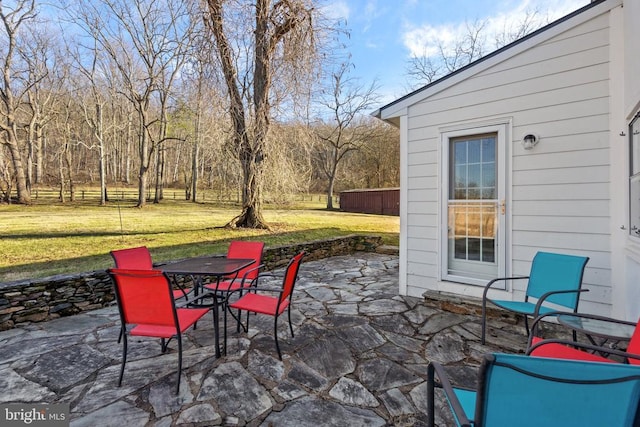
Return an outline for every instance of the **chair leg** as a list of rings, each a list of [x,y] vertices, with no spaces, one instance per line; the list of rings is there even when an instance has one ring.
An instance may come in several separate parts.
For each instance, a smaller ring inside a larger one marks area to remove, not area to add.
[[[127,339],[126,334],[123,333],[123,350],[122,361],[119,378],[118,383],[118,387],[120,387],[122,382],[125,367],[127,356]]]
[[[181,334],[179,333],[177,334],[178,348],[178,375],[177,380],[176,395],[180,394],[179,393],[181,375],[182,363],[182,343]]]
[[[427,368],[427,386],[428,384],[427,392],[427,426],[431,427],[435,427],[435,396],[434,389],[435,375],[435,371],[433,365],[429,364]]]
[[[275,343],[279,358],[279,360],[282,360],[282,357],[279,345],[277,331],[277,325],[278,315],[274,316],[274,335]]]
[[[528,322],[528,317],[525,313],[524,318],[525,327],[527,336],[527,338],[530,334],[530,330]]]
[[[241,311],[242,310],[238,309],[237,322],[237,331],[239,334],[241,327],[242,327],[245,332],[248,332],[248,330],[244,330],[244,325],[242,325],[241,320]]]
[[[223,318],[223,355],[226,356],[227,354],[227,308],[223,308],[224,313]]]
[[[290,306],[289,304],[288,311],[288,317],[289,325],[291,333],[291,336],[294,337],[294,333],[292,325],[291,317],[291,313]]]

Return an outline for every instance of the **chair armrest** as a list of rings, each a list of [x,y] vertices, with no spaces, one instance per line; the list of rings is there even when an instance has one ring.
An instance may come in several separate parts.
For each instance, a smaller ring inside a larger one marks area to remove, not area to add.
[[[549,312],[535,317],[532,323],[531,328],[531,332],[529,335],[527,343],[527,348],[532,347],[532,341],[536,333],[538,326],[539,322],[541,322],[544,318],[549,317],[554,317],[561,314],[566,314],[566,312],[558,311]]]
[[[540,308],[547,298],[553,295],[560,294],[571,293],[575,293],[588,292],[590,289],[577,289],[575,290],[566,290],[550,291],[544,294],[540,297],[536,303],[534,310],[533,316],[538,317]]]
[[[241,287],[244,287],[244,285],[247,280],[247,276],[251,273],[255,271],[259,271],[260,269],[265,267],[265,264],[261,264],[257,266],[246,271],[241,280]],[[253,279],[249,280],[249,282],[252,286],[253,283],[257,283],[258,279],[261,275],[259,274]]]
[[[472,422],[464,411],[460,402],[456,395],[443,367],[439,364],[435,362],[431,362],[428,366],[427,377],[428,375],[428,393],[427,397],[430,410],[428,415],[429,419],[429,425],[434,427],[434,414],[435,406],[434,401],[435,397],[434,388],[436,387],[435,378],[436,376],[440,382],[439,387],[443,389],[445,395],[449,402],[449,405],[456,419],[461,427],[472,427]]]
[[[563,311],[554,311],[539,316],[537,317],[542,318],[550,316],[567,315],[574,317],[584,318],[605,321],[612,323],[627,325],[632,326],[636,326],[638,322],[634,322],[622,320],[600,315],[588,313],[575,313]]]
[[[512,280],[529,279],[529,276],[517,276],[515,277],[510,277],[496,278],[487,283],[485,286],[483,293],[483,301],[487,300],[486,296],[491,286],[495,283],[502,281]]]
[[[545,345],[552,344],[559,344],[581,349],[601,352],[616,355],[628,359],[640,360],[640,355],[638,354],[631,353],[613,348],[593,345],[587,343],[577,342],[561,339],[544,339],[533,345],[529,341],[525,354],[530,355],[532,351]]]

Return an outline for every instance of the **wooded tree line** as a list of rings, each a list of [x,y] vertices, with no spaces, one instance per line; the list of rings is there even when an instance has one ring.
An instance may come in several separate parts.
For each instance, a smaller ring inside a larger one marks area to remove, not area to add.
[[[396,130],[368,116],[378,102],[376,83],[363,84],[350,76],[349,54],[340,43],[345,24],[323,15],[322,0],[64,0],[54,6],[34,0],[4,1],[0,2],[0,65],[3,75],[0,86],[0,201],[30,204],[33,188],[56,185],[63,202],[67,194],[73,199],[77,184],[95,183],[100,186],[101,204],[107,203],[108,188],[121,185],[138,185],[138,206],[144,206],[148,198],[160,203],[165,186],[184,188],[186,199],[196,201],[198,189],[209,188],[242,196],[242,213],[228,224],[232,226],[264,227],[260,206],[264,197],[280,199],[297,192],[327,192],[328,208],[332,208],[334,190],[395,186],[399,184],[399,138]],[[408,59],[407,78],[413,88],[426,84],[483,56],[486,50],[486,21],[466,26],[466,32],[450,46],[442,43]],[[495,39],[496,48],[537,29],[536,11],[527,13],[521,22],[509,23]]]
[[[74,0],[55,8],[30,0],[1,2],[0,61],[3,77],[0,87],[0,200],[30,204],[32,190],[46,186],[59,188],[61,201],[73,197],[79,184],[101,186],[101,204],[107,203],[109,190],[126,185],[138,186],[138,206],[143,206],[149,198],[160,203],[164,187],[183,188],[187,199],[196,200],[198,188],[214,188],[234,195],[259,182],[258,197],[283,198],[298,192],[324,192],[352,188],[397,186],[399,181],[398,131],[368,116],[375,99],[375,86],[361,86],[348,78],[349,65],[330,53],[337,37],[338,25],[324,18],[311,0],[256,1],[114,0]],[[261,31],[264,45],[255,35]]]

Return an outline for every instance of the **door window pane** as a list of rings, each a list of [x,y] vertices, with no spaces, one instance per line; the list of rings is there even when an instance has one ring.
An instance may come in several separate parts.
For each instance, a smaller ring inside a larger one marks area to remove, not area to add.
[[[452,158],[450,183],[450,198],[456,200],[470,200],[495,199],[496,171],[496,135],[491,135],[451,140],[451,146]]]
[[[467,260],[487,262],[491,263],[495,262],[496,225],[497,203],[456,202],[449,205],[449,236],[454,252],[453,257],[458,260]]]

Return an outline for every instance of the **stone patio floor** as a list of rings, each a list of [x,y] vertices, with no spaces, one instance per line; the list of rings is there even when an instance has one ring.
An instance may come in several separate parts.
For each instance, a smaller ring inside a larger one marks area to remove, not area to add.
[[[171,342],[169,353],[161,354],[159,339],[129,339],[129,355],[122,386],[117,388],[122,346],[118,343],[119,317],[115,306],[43,323],[28,324],[0,333],[0,402],[70,403],[71,426],[118,427],[191,425],[196,426],[226,425],[239,426],[426,426],[426,369],[430,360],[445,364],[454,384],[474,386],[477,368],[483,355],[489,352],[522,352],[526,344],[524,328],[491,319],[491,327],[501,329],[499,333],[490,334],[486,347],[479,344],[480,322],[479,317],[441,311],[426,305],[423,299],[398,295],[398,256],[371,253],[358,253],[302,263],[295,292],[292,313],[295,337],[291,338],[285,316],[280,322],[279,335],[284,361],[278,360],[272,334],[273,318],[252,315],[249,333],[236,333],[235,324],[229,324],[229,346],[227,356],[214,358],[213,327],[209,315],[186,335],[180,394],[176,396],[177,358],[176,342]],[[444,403],[438,395],[436,422],[445,427],[453,422]]]

